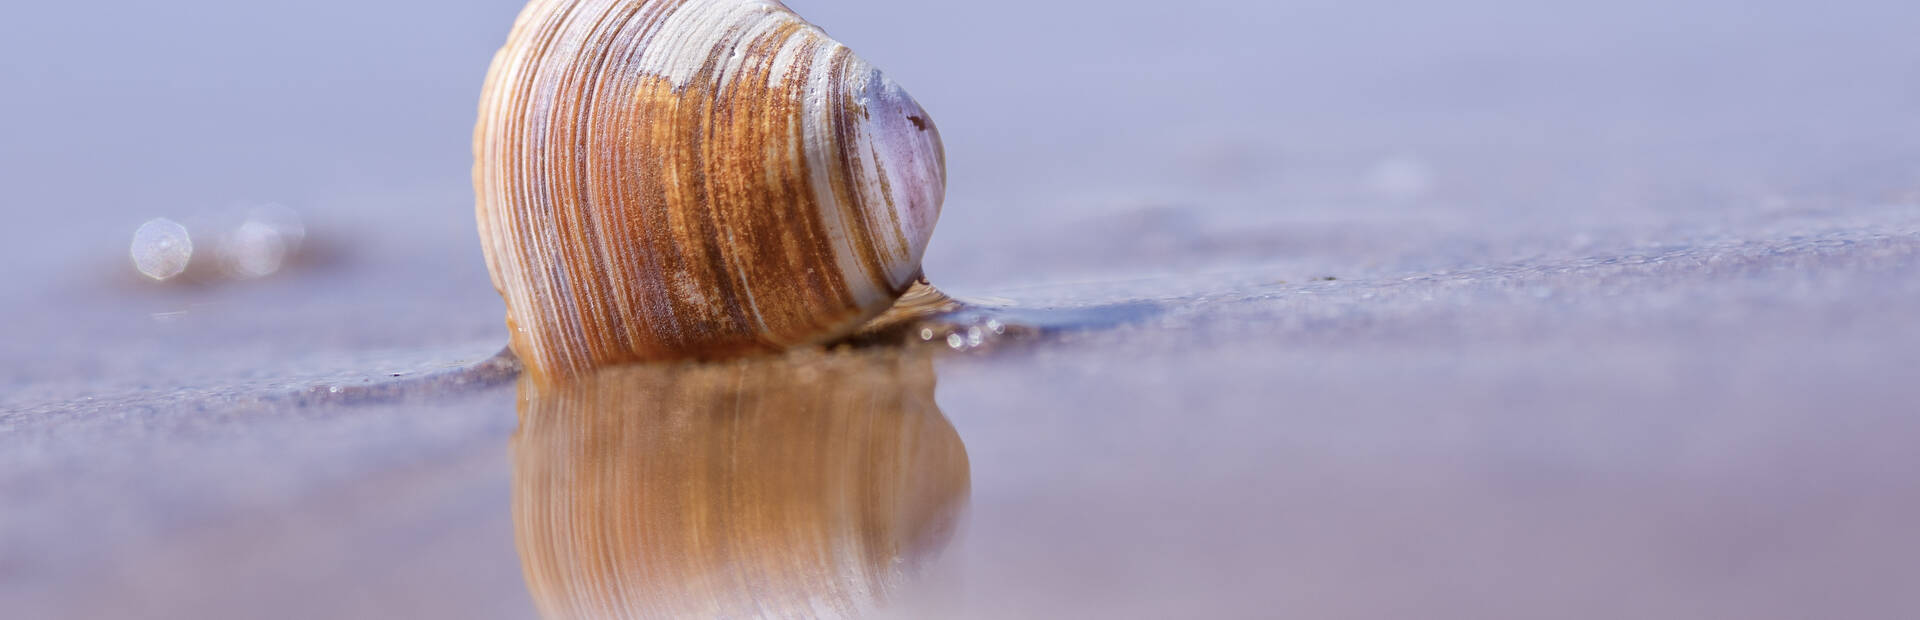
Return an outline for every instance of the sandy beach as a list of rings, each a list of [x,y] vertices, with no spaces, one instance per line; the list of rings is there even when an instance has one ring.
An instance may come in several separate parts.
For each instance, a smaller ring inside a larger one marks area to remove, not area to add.
[[[19,618],[532,617],[620,589],[564,559],[591,556],[658,586],[633,611],[776,610],[796,600],[903,618],[1425,617],[1760,618],[1916,616],[1920,511],[1920,382],[1920,48],[1909,39],[1920,10],[1901,3],[1631,2],[1585,7],[1478,1],[1426,8],[1372,3],[979,3],[958,7],[808,0],[787,3],[905,84],[941,123],[950,187],[924,273],[974,309],[898,342],[702,366],[625,369],[585,393],[544,393],[485,363],[507,340],[474,228],[470,141],[478,85],[520,2],[348,2],[293,8],[220,0],[191,11],[134,4],[26,6],[19,35],[0,38],[0,80],[30,95],[0,98],[0,177],[12,238],[0,248],[0,506],[0,606]],[[130,264],[129,238],[154,217],[180,221],[205,261],[264,204],[297,214],[302,240],[255,278],[204,270],[156,283]],[[679,552],[605,542],[631,534]]]

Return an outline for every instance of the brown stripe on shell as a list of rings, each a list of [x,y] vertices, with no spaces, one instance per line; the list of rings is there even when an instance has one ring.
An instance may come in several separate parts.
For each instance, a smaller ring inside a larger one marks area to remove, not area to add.
[[[847,333],[906,289],[924,248],[945,178],[936,137],[905,136],[888,144],[917,145],[892,166],[909,166],[932,187],[895,188],[874,131],[901,124],[876,123],[856,88],[873,89],[877,72],[779,4],[757,0],[536,0],[524,10],[490,70],[475,134],[477,216],[491,276],[507,303],[513,350],[539,375],[575,375],[595,367],[632,361],[727,357],[822,341]],[[934,201],[912,200],[917,227],[903,226],[895,196],[924,196],[930,189]]]
[[[865,182],[868,177],[861,175],[861,163],[854,148],[843,148],[838,151],[838,166],[850,173],[832,176],[833,190],[844,216],[853,224],[848,228],[857,233],[862,242],[855,246],[867,276],[874,287],[889,291],[890,295],[896,298],[906,283],[901,283],[897,290],[891,289],[883,279],[887,265],[881,258],[875,243],[875,226],[856,183]],[[835,92],[829,93],[827,100],[838,104],[832,115],[832,133],[838,137],[839,144],[852,145],[862,138],[858,127],[867,120],[859,105],[851,100],[851,94],[844,92],[835,81]],[[855,59],[850,51],[842,49],[834,55],[832,63],[834,75],[848,75],[849,64]]]

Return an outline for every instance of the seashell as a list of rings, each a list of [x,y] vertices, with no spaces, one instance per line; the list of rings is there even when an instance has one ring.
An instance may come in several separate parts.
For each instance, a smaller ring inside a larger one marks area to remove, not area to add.
[[[612,367],[551,385],[521,378],[521,425],[513,438],[512,508],[515,538],[528,588],[542,618],[861,617],[879,608],[926,571],[951,541],[970,493],[970,471],[964,443],[934,402],[935,377],[930,357],[883,350],[881,355],[823,355],[798,364],[785,357],[706,363]]]
[[[534,0],[524,9],[487,75],[475,137],[477,218],[489,272],[506,302],[512,349],[538,374],[576,375],[608,364],[686,358],[714,359],[825,342],[849,333],[885,308],[919,278],[919,264],[939,215],[945,187],[944,151],[932,119],[899,85],[780,3],[772,0]]]

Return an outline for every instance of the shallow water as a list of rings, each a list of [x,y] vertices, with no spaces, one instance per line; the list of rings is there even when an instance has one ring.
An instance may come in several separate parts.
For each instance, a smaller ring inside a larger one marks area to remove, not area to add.
[[[19,617],[524,617],[577,604],[663,611],[805,604],[907,617],[1905,617],[1917,615],[1919,468],[1920,284],[1920,53],[1907,32],[1920,11],[1906,3],[1629,2],[1582,8],[1480,1],[1431,8],[1345,3],[977,3],[966,10],[881,2],[791,2],[909,86],[942,124],[954,181],[926,273],[976,309],[906,343],[711,366],[622,369],[580,394],[541,394],[482,364],[504,343],[501,305],[488,284],[473,232],[467,144],[477,83],[517,1],[268,6],[213,1],[195,12],[39,3],[15,11],[24,29],[0,40],[0,80],[35,96],[0,98],[0,173],[12,234],[0,257],[0,479],[0,605]],[[283,203],[304,217],[305,241],[275,274],[246,281],[189,269],[186,283],[143,281],[127,257],[135,229],[155,216],[217,231],[240,204]]]

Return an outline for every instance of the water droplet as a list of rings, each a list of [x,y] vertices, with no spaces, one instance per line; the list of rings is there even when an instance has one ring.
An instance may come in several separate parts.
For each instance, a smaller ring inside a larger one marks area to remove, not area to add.
[[[135,266],[144,275],[152,279],[163,281],[174,277],[184,272],[191,259],[193,246],[189,232],[183,225],[166,218],[155,218],[141,225],[136,231],[132,241],[130,253]]]
[[[307,232],[299,213],[282,205],[270,204],[252,208],[242,223],[223,237],[218,252],[223,267],[229,276],[238,279],[249,279],[263,277],[278,272],[289,258],[297,252]]]
[[[219,251],[224,267],[234,277],[240,279],[258,278],[273,274],[281,268],[288,251],[286,243],[278,232],[266,225],[253,221],[248,221],[234,230],[224,239]]]

